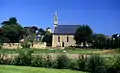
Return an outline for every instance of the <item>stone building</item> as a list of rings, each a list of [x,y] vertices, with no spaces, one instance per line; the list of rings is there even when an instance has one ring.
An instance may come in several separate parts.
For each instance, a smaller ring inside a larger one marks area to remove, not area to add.
[[[52,40],[52,47],[62,47],[75,46],[76,42],[74,39],[74,36],[75,32],[79,26],[80,25],[58,25],[58,18],[57,13],[56,11],[54,18],[54,30]]]

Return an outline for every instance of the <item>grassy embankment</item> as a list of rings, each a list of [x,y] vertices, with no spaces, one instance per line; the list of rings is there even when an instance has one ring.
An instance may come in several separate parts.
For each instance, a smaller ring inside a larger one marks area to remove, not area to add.
[[[0,73],[85,73],[87,72],[77,71],[65,69],[57,69],[43,68],[37,68],[33,67],[21,66],[16,66],[4,65],[0,65]]]

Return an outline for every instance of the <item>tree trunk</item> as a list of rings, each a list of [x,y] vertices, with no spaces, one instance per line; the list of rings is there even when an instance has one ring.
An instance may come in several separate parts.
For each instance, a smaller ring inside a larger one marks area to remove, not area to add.
[[[86,48],[86,42],[84,40],[83,44],[83,47]]]

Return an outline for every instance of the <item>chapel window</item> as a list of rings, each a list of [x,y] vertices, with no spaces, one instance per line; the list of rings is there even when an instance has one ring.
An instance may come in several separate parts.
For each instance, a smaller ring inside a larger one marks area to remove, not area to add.
[[[69,42],[69,37],[67,35],[67,42]]]
[[[60,36],[58,36],[58,42],[60,42]]]

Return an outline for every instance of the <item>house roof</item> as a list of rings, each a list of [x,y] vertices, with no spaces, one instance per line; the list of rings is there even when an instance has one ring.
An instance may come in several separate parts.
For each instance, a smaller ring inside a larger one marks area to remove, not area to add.
[[[59,25],[55,28],[54,33],[56,35],[71,35],[75,34],[75,32],[80,25]]]
[[[114,38],[120,38],[120,34],[115,34],[111,36]]]

